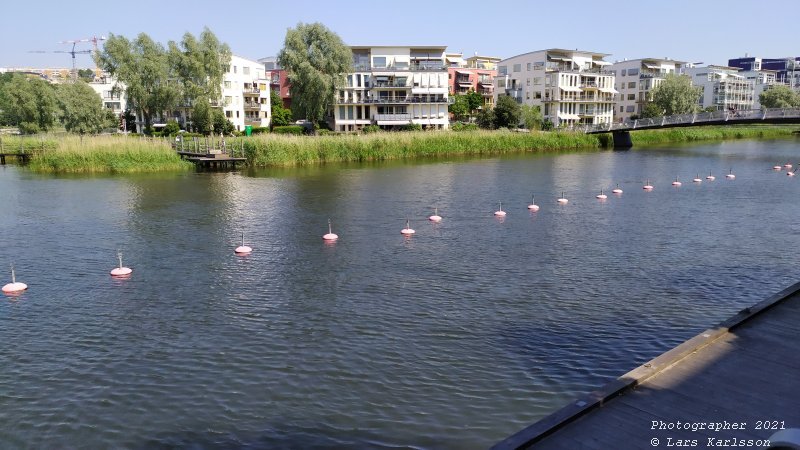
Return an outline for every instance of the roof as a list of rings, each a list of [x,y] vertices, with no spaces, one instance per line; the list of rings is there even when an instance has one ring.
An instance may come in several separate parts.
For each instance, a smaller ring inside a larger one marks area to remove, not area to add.
[[[572,53],[572,54],[576,53],[589,54],[593,57],[598,57],[602,58],[610,55],[610,54],[574,49],[574,50],[554,48],[549,48],[551,49],[546,49],[533,51],[520,54],[506,58],[498,62],[503,62],[508,60],[535,53],[546,52]]]
[[[438,45],[350,45],[349,47],[352,49],[359,49],[382,48],[398,48],[421,49],[433,49],[445,51],[447,47],[445,44],[444,46]]]

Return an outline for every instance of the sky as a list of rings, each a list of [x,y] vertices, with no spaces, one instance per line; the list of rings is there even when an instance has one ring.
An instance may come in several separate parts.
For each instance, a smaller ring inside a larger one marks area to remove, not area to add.
[[[349,45],[447,45],[448,51],[505,58],[532,51],[550,48],[578,49],[610,54],[608,61],[653,57],[725,65],[728,59],[744,56],[779,57],[800,56],[800,38],[796,25],[800,4],[799,0],[774,0],[767,2],[736,0],[587,1],[555,2],[511,0],[496,2],[484,0],[434,1],[256,1],[222,0],[113,2],[48,0],[27,1],[3,0],[0,10],[0,67],[70,67],[72,63],[69,53],[29,53],[33,51],[68,51],[72,46],[58,42],[114,34],[133,38],[142,31],[165,45],[169,40],[179,41],[186,31],[198,36],[206,25],[238,55],[252,59],[276,55],[282,46],[286,31],[300,23],[320,22],[336,33]],[[78,54],[75,60],[79,68],[94,66],[90,56]],[[79,44],[76,50],[92,48],[91,44]]]

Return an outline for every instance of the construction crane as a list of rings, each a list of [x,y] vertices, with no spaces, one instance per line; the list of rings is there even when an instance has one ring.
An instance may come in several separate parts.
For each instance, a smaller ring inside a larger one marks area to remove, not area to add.
[[[67,51],[60,50],[54,51],[29,51],[29,53],[66,53],[71,55],[72,59],[72,64],[71,77],[73,80],[77,79],[76,58],[76,54],[90,54],[98,52],[98,41],[106,40],[106,36],[94,36],[91,38],[64,41],[58,42],[61,44],[72,44],[72,49]],[[76,44],[84,42],[92,42],[94,46],[94,50],[76,50]]]

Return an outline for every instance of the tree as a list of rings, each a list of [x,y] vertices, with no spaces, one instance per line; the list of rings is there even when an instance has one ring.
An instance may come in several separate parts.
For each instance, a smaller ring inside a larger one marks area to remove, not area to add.
[[[543,117],[541,110],[539,106],[523,105],[521,107],[521,119],[525,126],[529,130],[537,130],[541,128]]]
[[[111,34],[105,43],[103,51],[97,54],[95,58],[97,65],[113,76],[124,85],[129,105],[144,118],[145,128],[149,129],[153,118],[164,111],[174,108],[182,96],[181,87],[175,80],[175,74],[171,69],[168,53],[161,44],[156,43],[146,34],[140,33],[135,40],[131,41],[124,37]],[[120,84],[113,89],[120,89]]]
[[[80,134],[97,133],[106,128],[114,127],[114,122],[109,123],[109,117],[106,110],[103,106],[101,97],[87,84],[80,79],[75,82],[59,85],[57,92],[57,97],[63,123],[67,131]]]
[[[468,115],[469,111],[469,102],[465,95],[455,95],[453,102],[448,107],[448,111],[453,114],[453,115],[456,120],[460,120]]]
[[[195,132],[205,135],[209,135],[213,130],[212,108],[208,102],[198,102],[193,105],[191,120]]]
[[[800,107],[800,95],[799,95],[787,86],[779,85],[774,85],[760,94],[759,99],[762,108],[787,108]]]
[[[515,128],[519,125],[520,119],[520,105],[513,97],[506,95],[500,95],[494,110],[496,128]]]
[[[285,126],[290,124],[292,120],[292,111],[283,106],[283,102],[279,94],[272,89],[270,93],[271,109],[271,115],[272,119],[271,122],[272,126]]]
[[[339,36],[319,23],[307,24],[299,23],[296,28],[287,30],[283,49],[278,54],[278,62],[286,71],[292,82],[293,106],[294,112],[315,123],[323,119],[328,110],[334,103],[336,86],[344,84],[344,74],[351,71],[353,66],[352,51],[343,42]]]
[[[22,133],[31,134],[50,129],[56,120],[58,111],[56,98],[53,86],[42,79],[29,78],[20,74],[14,74],[9,80],[3,83],[0,89],[0,109],[3,113],[3,119],[7,124],[19,127]]]
[[[480,128],[489,129],[495,129],[495,114],[493,108],[482,109],[477,115],[475,120]]]
[[[467,101],[469,113],[472,114],[477,110],[483,106],[483,99],[482,95],[478,93],[471,89],[465,96]]]
[[[198,101],[202,99],[216,101],[220,100],[222,82],[231,60],[231,51],[228,45],[220,42],[216,36],[207,27],[201,32],[199,40],[190,33],[186,32],[179,44],[173,41],[168,42],[168,57],[171,69],[177,76],[181,83],[183,97],[191,102]]]
[[[80,79],[87,82],[90,82],[94,80],[95,74],[94,70],[90,69],[86,68],[88,69],[79,69],[77,73],[79,78]]]
[[[226,118],[224,113],[221,109],[217,108],[212,108],[211,111],[212,112],[211,116],[213,125],[213,129],[214,133],[227,135],[232,134],[235,129],[234,125]]]
[[[661,109],[663,115],[687,114],[696,112],[698,103],[702,88],[693,86],[689,77],[681,75],[671,74],[667,74],[662,82],[651,91],[652,97],[652,103]]]
[[[661,107],[651,102],[645,105],[642,111],[641,116],[643,118],[649,118],[660,117],[664,115],[664,111]]]

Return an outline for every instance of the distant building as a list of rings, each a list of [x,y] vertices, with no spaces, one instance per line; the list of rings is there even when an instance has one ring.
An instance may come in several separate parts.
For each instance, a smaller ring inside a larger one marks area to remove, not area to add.
[[[479,93],[483,98],[483,108],[490,108],[494,106],[494,79],[497,74],[496,67],[496,63],[502,59],[493,57],[474,56],[465,60],[461,56],[461,54],[448,54],[448,61],[458,61],[460,65],[448,65],[448,86],[450,95],[464,95],[471,91]]]
[[[698,103],[701,108],[713,107],[717,110],[739,110],[754,109],[754,81],[748,79],[740,73],[740,69],[736,67],[709,65],[708,66],[684,68],[684,72],[691,77],[693,85],[703,88]]]
[[[448,75],[445,54],[446,46],[353,46],[354,71],[346,76],[346,84],[338,88],[330,124],[335,131],[355,131],[372,124],[388,129],[416,123],[425,128],[447,128],[449,124],[447,109],[448,93]]]
[[[652,100],[652,90],[660,84],[668,74],[679,74],[682,66],[685,62],[668,59],[652,58],[645,58],[641,59],[629,60],[616,62],[609,66],[609,70],[615,73],[616,88],[619,93],[614,114],[615,120],[622,121],[629,119],[633,115],[640,116],[646,104]]]
[[[261,127],[269,126],[271,117],[269,81],[266,77],[264,64],[260,62],[233,55],[224,77],[222,89],[222,108],[225,115],[233,124],[238,131],[243,131],[246,126]]]
[[[118,83],[114,78],[107,74],[102,74],[87,84],[102,98],[103,106],[118,115],[123,113],[127,108],[127,99],[124,90],[124,85],[117,89],[118,92],[114,92],[114,86]]]
[[[785,84],[795,90],[800,91],[800,57],[770,58],[753,57],[746,55],[746,57],[730,59],[728,61],[728,66],[740,68],[743,71],[775,71],[775,82]]]
[[[613,119],[616,91],[614,74],[608,70],[609,63],[603,59],[607,54],[586,51],[559,49],[550,49],[531,52],[499,61],[494,96],[495,103],[500,95],[511,95],[518,103],[538,106],[542,108],[544,118],[551,121],[555,126],[567,126],[610,123]]]

